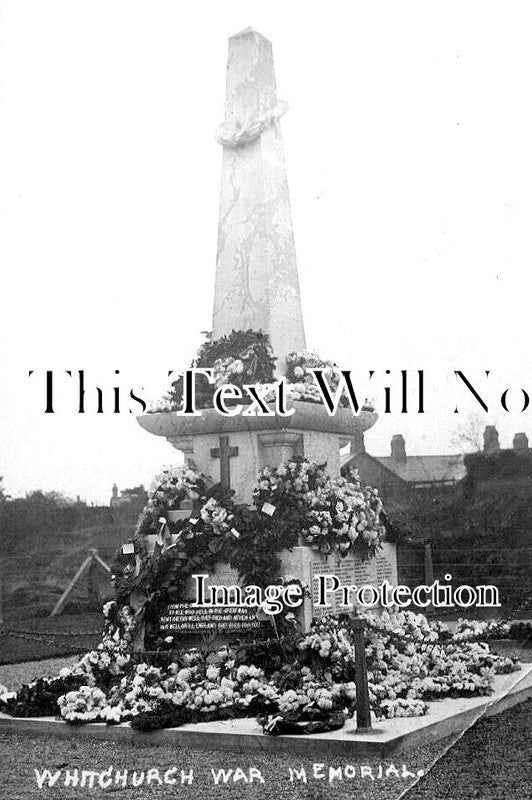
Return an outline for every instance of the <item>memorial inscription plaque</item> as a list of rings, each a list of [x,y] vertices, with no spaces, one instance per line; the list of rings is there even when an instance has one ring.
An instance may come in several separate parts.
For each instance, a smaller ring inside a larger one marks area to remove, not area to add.
[[[331,614],[347,613],[359,604],[353,602],[348,607],[341,605],[343,601],[342,590],[338,589],[335,593],[329,594],[327,599],[331,606],[326,607],[317,605],[319,589],[318,575],[335,575],[340,582],[341,586],[352,586],[360,587],[367,585],[378,587],[386,580],[393,585],[397,585],[397,572],[395,546],[388,543],[384,543],[382,550],[378,551],[376,557],[365,561],[356,556],[347,556],[343,558],[337,555],[313,558],[310,563],[312,592],[312,599],[313,615],[318,618]]]
[[[213,608],[195,607],[189,603],[178,603],[168,605],[164,610],[160,618],[159,630],[162,635],[189,634],[199,634],[246,633],[257,631],[262,627],[262,623],[257,618],[256,609],[240,606],[228,606]]]
[[[238,639],[243,640],[253,639],[271,624],[256,617],[258,608],[241,605],[218,605],[214,606],[196,605],[198,599],[196,595],[197,586],[191,577],[187,583],[181,601],[169,604],[163,608],[157,621],[158,636],[162,639],[173,637],[183,642],[183,646],[194,645],[205,637],[221,642]],[[241,584],[237,571],[231,568],[229,564],[219,563],[211,574],[205,574],[205,583],[206,587],[219,586],[231,587]]]

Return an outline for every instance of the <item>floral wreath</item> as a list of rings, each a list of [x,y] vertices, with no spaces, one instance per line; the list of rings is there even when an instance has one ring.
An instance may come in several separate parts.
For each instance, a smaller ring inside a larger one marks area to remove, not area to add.
[[[197,571],[212,571],[220,561],[229,563],[238,573],[244,585],[268,586],[278,581],[281,564],[278,553],[298,545],[306,545],[326,555],[336,552],[343,557],[354,551],[364,560],[374,556],[380,547],[386,531],[382,504],[376,490],[362,486],[356,472],[351,472],[348,478],[331,478],[326,471],[326,464],[318,464],[303,458],[293,458],[275,468],[265,468],[260,472],[252,506],[236,504],[227,495],[219,494],[206,477],[190,465],[168,468],[158,475],[150,488],[148,501],[140,516],[133,539],[123,545],[115,561],[113,572],[116,596],[119,602],[131,606],[138,619],[146,619],[146,610],[160,610],[169,603],[180,601],[188,578]]]
[[[241,387],[245,384],[271,384],[274,380],[275,358],[267,335],[250,329],[246,331],[235,331],[214,341],[209,334],[190,367],[213,369],[213,384],[209,383],[205,376],[198,375],[196,379],[196,403],[198,408],[212,408],[214,390],[229,383]],[[322,369],[331,391],[336,393],[341,379],[341,370],[334,362],[322,359],[315,353],[304,349],[287,354],[286,366],[287,395],[289,399],[322,404],[323,400],[311,369]],[[172,390],[149,410],[153,412],[177,410],[182,407],[184,386],[183,375],[172,383]],[[374,411],[373,403],[365,399],[361,411]],[[349,399],[343,394],[340,400],[340,407],[349,407]]]

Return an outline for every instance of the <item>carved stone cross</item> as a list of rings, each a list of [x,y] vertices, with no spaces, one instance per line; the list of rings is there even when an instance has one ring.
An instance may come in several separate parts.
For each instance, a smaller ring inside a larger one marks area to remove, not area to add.
[[[212,458],[220,458],[220,484],[224,490],[230,490],[230,458],[238,456],[239,452],[238,447],[229,447],[229,436],[219,436],[219,447],[211,449],[210,453]]]

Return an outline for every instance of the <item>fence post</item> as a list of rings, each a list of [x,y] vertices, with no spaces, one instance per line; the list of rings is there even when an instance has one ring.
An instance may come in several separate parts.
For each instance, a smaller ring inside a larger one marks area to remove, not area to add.
[[[424,568],[425,586],[431,586],[434,581],[434,574],[432,552],[432,547],[430,542],[424,544]],[[434,607],[431,605],[429,605],[426,610],[429,611],[433,611]]]
[[[99,590],[97,572],[97,565],[94,559],[93,559],[88,571],[87,577],[88,602],[91,607],[95,608],[99,606]]]
[[[351,622],[353,632],[355,655],[355,671],[357,731],[363,732],[371,729],[371,718],[365,650],[364,632],[365,626],[365,622],[362,618],[354,617]]]
[[[61,613],[69,596],[78,582],[87,574],[89,582],[89,598],[97,596],[97,580],[95,575],[91,573],[92,568],[97,564],[101,566],[106,572],[110,573],[111,571],[107,564],[100,558],[96,549],[90,549],[86,558],[54,607],[50,615],[52,617]]]
[[[424,561],[425,583],[429,587],[434,581],[433,561],[432,556],[432,551],[431,542],[424,544]]]

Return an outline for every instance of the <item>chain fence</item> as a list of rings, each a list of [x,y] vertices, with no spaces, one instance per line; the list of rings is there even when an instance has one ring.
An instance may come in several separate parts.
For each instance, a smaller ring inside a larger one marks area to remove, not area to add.
[[[103,627],[102,604],[114,594],[109,576],[101,569],[94,573],[92,581],[92,596],[90,601],[87,578],[75,585],[65,605],[64,613],[50,618],[51,612],[76,572],[87,553],[83,551],[68,559],[44,553],[23,553],[19,551],[0,555],[0,663],[4,664],[46,659],[78,654],[94,647],[99,641]]]

